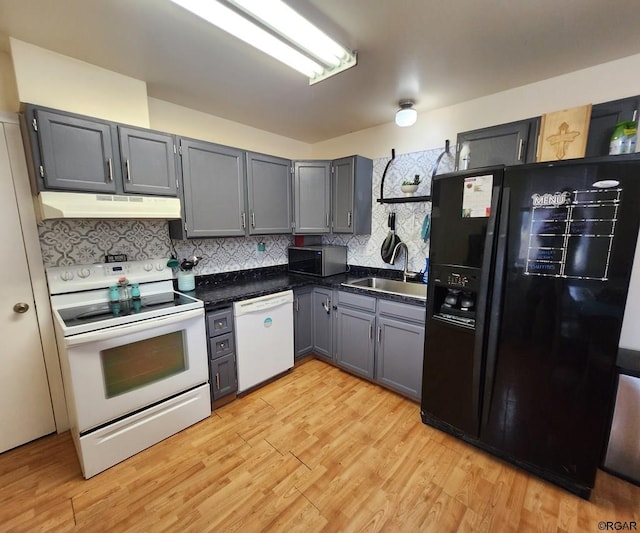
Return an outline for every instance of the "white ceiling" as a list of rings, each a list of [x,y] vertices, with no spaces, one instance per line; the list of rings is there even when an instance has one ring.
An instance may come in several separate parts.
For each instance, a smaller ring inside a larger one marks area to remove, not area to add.
[[[638,53],[640,53],[640,2],[636,0],[396,0],[288,0],[289,4],[348,47],[358,51],[358,66],[310,87],[302,75],[197,18],[167,0],[0,0],[0,48],[7,50],[10,36],[147,82],[148,95],[305,142],[315,142],[392,121],[399,99],[414,98],[418,112],[438,108]]]

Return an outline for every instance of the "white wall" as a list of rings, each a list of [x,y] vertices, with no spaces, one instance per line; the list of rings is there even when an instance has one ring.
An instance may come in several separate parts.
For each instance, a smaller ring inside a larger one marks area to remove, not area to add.
[[[311,145],[289,138],[271,133],[218,117],[154,98],[148,98],[150,121],[150,127],[157,130],[169,132],[184,136],[269,154],[292,159],[307,159],[311,157]]]
[[[4,52],[0,52],[0,111],[17,112],[19,108],[19,102],[11,58],[9,54]]]
[[[391,123],[386,124],[314,144],[312,158],[334,158],[356,153],[373,159],[388,156],[394,147],[398,154],[432,149],[443,146],[446,138],[455,143],[456,133],[532,117],[546,113],[590,103],[594,104],[640,94],[640,54],[621,59],[535,83],[505,91],[434,111],[419,113],[417,124],[408,128],[400,128]]]
[[[10,37],[10,46],[15,72],[15,76],[20,102],[31,103],[143,127],[149,127],[149,117],[145,82],[129,77],[44,49]]]

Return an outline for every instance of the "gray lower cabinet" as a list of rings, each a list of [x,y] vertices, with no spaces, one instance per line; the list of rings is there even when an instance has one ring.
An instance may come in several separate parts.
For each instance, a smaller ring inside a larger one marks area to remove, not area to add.
[[[378,303],[377,318],[376,381],[398,392],[417,400],[421,398],[422,373],[425,330],[426,307],[379,299]]]
[[[339,304],[337,312],[337,339],[336,362],[342,368],[357,375],[370,379],[374,379],[374,353],[375,347],[374,340],[375,314],[355,309]]]
[[[457,144],[456,169],[463,170],[495,165],[514,165],[535,162],[540,121],[539,117],[529,119],[475,130],[459,133],[457,134]]]
[[[237,391],[237,380],[236,359],[235,354],[230,354],[211,361],[211,377],[212,381],[211,386],[213,400],[217,400],[221,398]]]
[[[294,340],[295,358],[298,359],[312,352],[314,347],[313,340],[313,318],[312,314],[313,304],[313,288],[303,288],[294,290]]]
[[[343,291],[337,291],[336,350],[335,362],[345,370],[378,383],[415,400],[419,400],[421,396],[422,370],[425,329],[424,325],[426,310],[425,305],[415,305]]]
[[[176,163],[176,141],[174,135],[137,128],[118,126],[118,132],[121,158],[124,192],[152,195],[178,196],[178,187]]]
[[[46,189],[104,193],[116,193],[118,189],[117,185],[121,178],[117,149],[115,128],[109,122],[75,115],[41,109],[28,108],[26,114],[28,132],[34,163],[33,173],[36,177],[38,189]]]
[[[334,361],[333,345],[333,293],[332,289],[328,289],[316,287],[313,291],[312,296],[313,345],[313,352],[323,359],[330,361]]]
[[[292,232],[292,213],[291,174],[292,162],[286,159],[250,152],[246,154],[247,164],[247,175],[248,225],[250,235],[273,234],[284,234]]]
[[[373,162],[369,159],[359,156],[351,156],[332,161],[331,205],[332,219],[332,232],[346,234],[371,234],[372,170]]]
[[[212,402],[237,391],[237,376],[233,319],[233,312],[230,306],[205,313],[205,319],[208,338],[208,347],[211,395],[212,395]]]
[[[245,190],[244,186],[245,166],[245,153],[241,150],[234,148],[196,140],[180,139],[183,183],[183,204],[184,218],[180,221],[175,221],[170,224],[171,237],[180,239],[192,238],[245,236],[247,220],[245,210]]]
[[[419,325],[381,316],[377,318],[378,340],[376,367],[376,379],[381,383],[393,389],[406,395],[419,400],[421,395],[422,370],[424,342],[424,324]]]
[[[330,221],[331,199],[330,195],[331,183],[331,161],[294,161],[294,234],[326,234],[330,232]]]

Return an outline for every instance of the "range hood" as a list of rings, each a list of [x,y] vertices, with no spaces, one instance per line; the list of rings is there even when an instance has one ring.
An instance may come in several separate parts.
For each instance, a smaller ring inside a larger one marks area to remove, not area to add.
[[[173,197],[134,196],[42,191],[35,199],[36,210],[41,220],[67,218],[102,218],[106,219],[115,218],[140,219],[180,219],[180,199]]]

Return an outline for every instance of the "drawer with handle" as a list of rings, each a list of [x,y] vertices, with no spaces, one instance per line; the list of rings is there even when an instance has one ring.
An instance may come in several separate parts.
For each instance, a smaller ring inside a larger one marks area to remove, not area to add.
[[[234,350],[234,340],[233,333],[227,333],[229,334],[219,335],[215,337],[211,337],[209,340],[209,353],[211,359],[215,359],[233,352]]]

